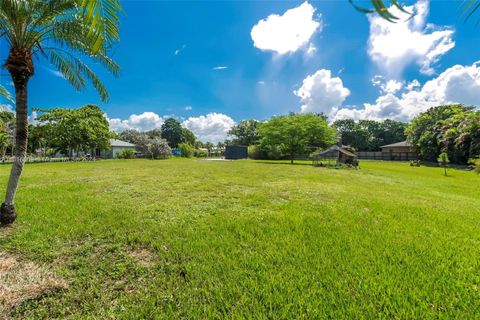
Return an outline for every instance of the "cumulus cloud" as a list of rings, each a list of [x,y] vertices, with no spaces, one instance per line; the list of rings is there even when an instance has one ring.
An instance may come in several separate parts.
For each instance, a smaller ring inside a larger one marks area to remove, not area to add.
[[[399,77],[406,66],[412,63],[417,63],[420,67],[421,72],[431,76],[434,72],[434,65],[439,61],[440,57],[446,53],[454,47],[455,43],[452,39],[454,32],[452,28],[425,23],[429,12],[429,4],[428,0],[420,0],[415,5],[404,7],[407,11],[417,13],[412,18],[407,14],[402,12],[397,8],[393,6],[390,9],[395,16],[399,17],[401,21],[394,23],[389,22],[377,15],[373,15],[369,16],[370,27],[369,46],[368,52],[371,58],[381,69],[386,74],[391,78]]]
[[[405,86],[401,93],[396,95],[391,92],[387,92],[376,99],[375,103],[371,104],[367,103],[361,108],[356,109],[344,108],[334,109],[335,119],[347,118],[362,119],[374,119],[379,120],[388,118],[398,120],[407,121],[431,107],[443,104],[460,103],[467,105],[471,105],[480,106],[480,61],[468,66],[455,65],[442,72],[439,76],[428,81],[422,86],[416,79]]]
[[[316,20],[314,16],[315,8],[307,2],[305,2],[297,7],[286,11],[283,15],[272,14],[265,19],[260,20],[251,30],[251,36],[255,47],[261,50],[272,51],[281,55],[295,52],[303,47],[309,54],[315,53],[315,47],[310,43],[310,39],[317,30],[321,29],[322,25],[321,20]]]
[[[209,114],[196,117],[190,117],[186,120],[182,122],[182,126],[192,131],[197,137],[200,141],[216,143],[226,140],[228,132],[235,124],[234,120],[230,117],[224,114],[220,113],[209,113]]]
[[[302,104],[301,109],[302,112],[313,112],[318,113],[322,112],[328,116],[334,108],[340,107],[350,93],[349,89],[343,86],[342,80],[338,77],[332,77],[330,70],[322,69],[315,73],[306,77],[303,81],[302,86],[293,93],[300,98]]]
[[[125,130],[132,129],[140,131],[146,131],[159,128],[163,124],[167,117],[163,117],[153,112],[145,112],[139,115],[135,114],[130,115],[128,119],[123,120],[118,118],[111,119],[107,117],[111,129],[116,132],[121,132]]]
[[[373,85],[379,87],[381,92],[384,93],[395,93],[401,90],[404,86],[404,81],[390,80],[386,81],[384,77],[380,75],[376,75],[371,81]]]
[[[183,108],[187,111],[188,111],[192,110],[192,106],[186,106]]]
[[[2,111],[13,112],[11,113],[15,112],[14,109],[14,107],[10,104],[0,104],[0,111]]]

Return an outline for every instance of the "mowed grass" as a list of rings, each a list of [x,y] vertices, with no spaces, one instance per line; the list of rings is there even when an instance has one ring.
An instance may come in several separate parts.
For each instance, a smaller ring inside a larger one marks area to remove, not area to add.
[[[341,318],[370,319],[445,318],[475,319],[480,317],[480,177],[472,172],[451,169],[448,177],[443,176],[443,169],[431,167],[411,167],[406,163],[362,161],[360,170],[339,170],[264,161],[215,162],[174,159],[162,161],[135,160],[80,163],[28,164],[22,179],[17,201],[19,219],[13,231],[1,228],[0,249],[49,267],[68,283],[68,288],[41,296],[17,306],[10,316],[16,318],[110,319],[244,319]],[[6,184],[9,167],[0,168],[0,188]]]

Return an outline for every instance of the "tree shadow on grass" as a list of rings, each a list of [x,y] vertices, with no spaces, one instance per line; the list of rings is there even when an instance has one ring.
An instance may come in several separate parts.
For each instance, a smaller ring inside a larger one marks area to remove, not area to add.
[[[293,164],[288,160],[277,160],[279,161],[271,160],[256,160],[253,162],[261,164],[277,165],[302,166],[312,166],[312,162],[306,162],[309,160],[305,160],[302,162],[294,162]]]

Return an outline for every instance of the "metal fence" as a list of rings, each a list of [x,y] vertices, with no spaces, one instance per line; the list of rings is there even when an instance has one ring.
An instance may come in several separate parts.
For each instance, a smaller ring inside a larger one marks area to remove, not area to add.
[[[418,160],[418,156],[416,153],[406,152],[356,152],[356,156],[357,155],[359,159],[368,160],[377,160],[398,161],[403,161]]]

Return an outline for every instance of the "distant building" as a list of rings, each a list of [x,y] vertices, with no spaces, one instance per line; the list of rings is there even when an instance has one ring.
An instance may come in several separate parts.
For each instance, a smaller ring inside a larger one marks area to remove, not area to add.
[[[312,155],[313,161],[313,166],[338,166],[342,164],[345,164],[354,166],[358,166],[358,162],[357,157],[347,146],[343,146],[334,145],[323,151],[318,151]]]
[[[416,153],[416,150],[414,146],[407,141],[401,141],[403,142],[392,143],[394,144],[385,145],[380,147],[382,151],[382,152],[399,153]]]
[[[230,159],[235,160],[240,159],[244,159],[248,158],[248,147],[246,146],[238,146],[234,145],[236,146],[226,146],[224,155],[225,159]]]
[[[120,151],[125,150],[131,150],[136,151],[136,147],[134,144],[120,140],[116,139],[110,139],[110,144],[111,146],[110,150],[103,151],[97,150],[97,156],[99,156],[103,158],[117,158],[117,155]],[[100,154],[98,154],[99,151],[100,151]]]

